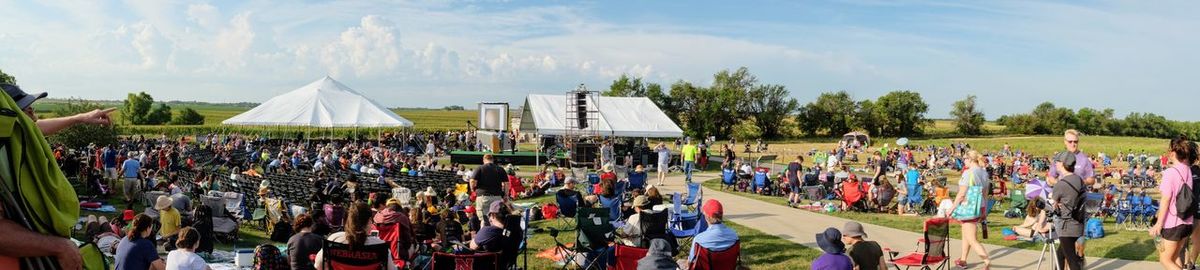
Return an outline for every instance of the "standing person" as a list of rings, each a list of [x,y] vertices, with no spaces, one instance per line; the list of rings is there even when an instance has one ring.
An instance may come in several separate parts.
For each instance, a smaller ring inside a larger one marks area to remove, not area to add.
[[[976,151],[972,150],[967,152],[963,160],[965,168],[958,184],[959,190],[956,197],[953,202],[952,206],[947,213],[954,213],[956,209],[968,200],[967,195],[968,186],[972,184],[983,187],[983,190],[987,190],[988,183],[987,182],[989,178],[983,166],[986,161],[983,156]],[[990,265],[990,260],[987,252],[977,238],[977,228],[986,215],[981,209],[980,216],[974,219],[966,220],[961,220],[962,236],[962,245],[960,259],[956,260],[955,264],[960,267],[965,267],[966,263],[965,259],[970,251],[974,251],[980,258],[983,262],[984,268],[987,269]],[[981,202],[980,207],[987,205]],[[986,198],[977,198],[981,201]]]
[[[483,165],[475,169],[471,175],[473,176],[469,183],[470,187],[476,192],[476,209],[487,209],[493,202],[502,201],[505,194],[505,190],[504,186],[507,182],[508,176],[504,169],[494,162],[494,156],[486,153],[483,157]],[[478,218],[485,221],[487,217],[486,211],[478,211]]]
[[[735,151],[733,151],[729,144],[722,145],[723,151],[723,158],[724,160],[722,164],[722,169],[730,168],[734,165],[734,161],[737,157]]]
[[[685,144],[681,150],[681,159],[683,162],[683,168],[685,175],[685,180],[688,184],[692,182],[692,171],[695,165],[698,152],[698,148],[694,145],[690,139],[687,139]]]
[[[698,166],[700,171],[703,171],[707,169],[709,153],[708,149],[708,145],[706,141],[702,140],[702,141],[699,145],[699,155]]]
[[[615,164],[614,159],[615,161],[615,155],[613,145],[611,140],[605,140],[600,147],[601,165]]]
[[[1178,264],[1178,255],[1181,248],[1180,241],[1187,239],[1191,236],[1193,224],[1193,217],[1180,217],[1175,201],[1182,188],[1195,189],[1191,177],[1192,172],[1188,164],[1196,158],[1197,154],[1185,137],[1179,136],[1170,141],[1168,157],[1174,164],[1171,168],[1163,171],[1163,180],[1159,187],[1161,196],[1155,222],[1148,233],[1152,236],[1162,236],[1162,247],[1159,256],[1159,261],[1165,269],[1180,269],[1183,267]]]
[[[136,151],[129,152],[129,157],[123,162],[119,172],[123,179],[123,187],[125,202],[127,205],[131,205],[134,199],[136,199],[140,197],[142,186],[141,188],[140,174],[142,166],[138,159],[132,157],[137,155]]]
[[[843,235],[842,240],[846,245],[850,245],[848,254],[851,258],[859,270],[886,270],[886,265],[883,251],[877,242],[863,240],[867,235],[864,230],[862,224],[852,221],[848,221],[843,227],[841,231]]]
[[[155,244],[152,239],[153,232],[152,227],[153,220],[144,214],[138,214],[134,219],[126,236],[117,245],[117,250],[114,257],[115,265],[115,270],[137,270],[150,269],[154,270],[165,269],[165,263],[158,255]]]
[[[1068,244],[1077,243],[1078,239],[1083,236],[1084,224],[1086,217],[1083,208],[1084,195],[1086,188],[1081,177],[1073,173],[1076,161],[1074,153],[1062,152],[1055,157],[1055,164],[1060,172],[1058,180],[1052,189],[1051,198],[1056,203],[1052,209],[1057,212],[1059,217],[1054,225],[1058,234],[1059,242]],[[1063,265],[1063,269],[1074,270],[1082,269],[1083,265],[1081,256],[1075,248],[1064,247],[1059,249],[1056,255],[1059,265]],[[1186,235],[1179,237],[1176,241],[1186,238]],[[1190,226],[1185,232],[1190,233]]]
[[[1194,192],[1197,186],[1198,188],[1197,182],[1200,182],[1200,166],[1196,166],[1196,159],[1200,157],[1200,148],[1197,147],[1197,143],[1193,142],[1188,142],[1189,148],[1193,154],[1192,159],[1185,162],[1181,159],[1180,161],[1188,164],[1191,172],[1192,185]],[[1191,241],[1192,247],[1200,247],[1200,226],[1193,225],[1193,231],[1191,235]],[[1190,268],[1194,268],[1196,258],[1200,253],[1200,249],[1196,248],[1191,248],[1186,259]],[[1195,203],[1200,204],[1200,200]],[[1198,208],[1198,213],[1200,213],[1200,208]]]
[[[1094,163],[1091,162],[1090,157],[1079,148],[1080,140],[1080,135],[1078,131],[1074,129],[1069,129],[1064,132],[1064,144],[1066,152],[1075,154],[1075,163],[1074,174],[1081,178],[1086,186],[1091,186],[1095,184],[1096,180],[1094,170]],[[1055,185],[1059,177],[1060,173],[1058,167],[1052,163],[1047,174],[1048,184]],[[1086,238],[1080,237],[1074,246],[1081,255],[1085,247]]]
[[[179,237],[175,245],[178,249],[169,252],[165,264],[167,270],[209,270],[211,269],[203,259],[195,253],[195,249],[200,245],[200,237],[198,231],[190,227],[186,227],[181,230]]]
[[[802,165],[804,161],[802,155],[797,155],[795,160],[789,163],[786,170],[787,185],[790,193],[788,202],[790,206],[795,206],[801,202],[801,198],[800,191],[801,193],[800,173],[803,169]]]
[[[670,149],[663,142],[659,142],[654,150],[657,154],[657,164],[658,180],[656,185],[662,186],[668,173],[671,155]]]

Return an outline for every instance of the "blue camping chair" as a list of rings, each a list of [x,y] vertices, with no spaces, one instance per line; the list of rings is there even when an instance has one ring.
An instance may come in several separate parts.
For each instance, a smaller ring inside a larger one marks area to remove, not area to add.
[[[699,206],[697,202],[700,196],[701,190],[701,185],[698,183],[687,183],[688,192],[687,196],[682,203],[683,205],[690,206],[695,206],[698,210]]]
[[[682,208],[679,193],[675,193],[673,199],[673,208],[669,211],[668,226],[670,233],[678,239],[686,239],[690,242],[690,239],[707,228],[707,224],[701,215],[696,211],[688,211]],[[680,247],[687,247],[692,245],[690,243],[680,242]]]
[[[727,188],[731,188],[737,185],[737,175],[735,170],[731,169],[724,169],[722,175],[721,190],[725,190]]]
[[[580,203],[578,200],[578,197],[570,196],[563,196],[556,193],[555,195],[557,203],[559,207],[559,219],[566,228],[574,227],[574,225],[570,223],[573,221]]]
[[[765,172],[761,170],[757,170],[754,174],[751,190],[755,193],[761,193],[758,188],[763,188],[765,191],[770,188],[769,183],[769,173]]]
[[[645,172],[639,173],[633,172],[628,175],[628,183],[627,190],[640,189],[644,189],[646,181],[647,175]]]
[[[594,185],[599,183],[600,181],[600,177],[598,174],[594,173],[590,173],[586,175],[589,182],[589,184]]]
[[[619,220],[621,216],[621,198],[617,196],[611,198],[602,196],[599,196],[599,201],[602,206],[610,211],[610,220],[613,221]]]
[[[921,208],[924,202],[923,190],[925,190],[918,185],[907,185],[908,193],[906,199],[906,205],[911,213],[912,212],[921,213]]]
[[[614,184],[614,192],[615,196],[618,200],[623,199],[627,191],[627,187],[629,186],[629,183],[624,181],[616,181]]]

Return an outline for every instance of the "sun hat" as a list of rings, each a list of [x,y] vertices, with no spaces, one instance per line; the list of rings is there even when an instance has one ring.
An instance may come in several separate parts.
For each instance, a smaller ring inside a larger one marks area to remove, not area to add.
[[[613,171],[613,167],[612,164],[605,164],[603,168],[603,171],[607,172],[611,172]]]
[[[845,252],[845,244],[841,240],[842,235],[841,232],[834,228],[830,227],[823,232],[815,235],[816,242],[823,252],[833,254],[840,254]]]
[[[637,195],[633,200],[632,206],[637,207],[643,207],[643,208],[649,205],[648,197],[644,195]]]
[[[843,235],[849,237],[853,237],[858,236],[867,237],[867,235],[864,231],[864,229],[861,223],[853,221],[849,221],[844,224],[842,231]]]
[[[164,210],[172,205],[172,201],[173,201],[170,197],[163,195],[161,195],[157,198],[154,209],[159,210]]]

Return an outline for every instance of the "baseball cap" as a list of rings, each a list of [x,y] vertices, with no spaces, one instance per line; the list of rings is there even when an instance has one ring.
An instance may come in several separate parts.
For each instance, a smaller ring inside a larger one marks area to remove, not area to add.
[[[123,213],[123,220],[126,221],[130,221],[134,219],[135,215],[133,210],[124,210]]]
[[[1075,166],[1076,162],[1075,154],[1068,152],[1064,151],[1056,155],[1054,161],[1062,163],[1064,167],[1070,168]]]
[[[714,199],[709,199],[703,203],[702,210],[705,216],[712,217],[715,215],[719,215],[723,216],[723,208],[722,204],[718,201]]]
[[[488,213],[499,213],[505,210],[504,206],[505,206],[503,201],[497,201],[492,203],[489,207],[489,209]]]
[[[17,104],[22,110],[28,107],[35,101],[42,98],[45,98],[48,94],[45,92],[29,94],[24,91],[18,86],[11,84],[0,84],[0,88],[2,88]]]

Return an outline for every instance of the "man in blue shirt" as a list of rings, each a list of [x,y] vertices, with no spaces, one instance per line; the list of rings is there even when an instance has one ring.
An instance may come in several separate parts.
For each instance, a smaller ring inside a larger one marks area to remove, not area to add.
[[[106,147],[105,146],[102,157],[103,163],[105,170],[105,177],[111,181],[115,181],[118,177],[117,172],[117,151],[110,145]]]
[[[124,181],[123,185],[124,197],[127,204],[131,203],[134,198],[138,198],[140,194],[139,182],[139,173],[141,168],[141,164],[137,159],[132,157],[138,155],[136,151],[128,153],[130,158],[125,160],[120,169],[120,173]]]
[[[694,237],[692,246],[688,255],[687,264],[689,265],[695,261],[695,254],[697,250],[697,246],[702,247],[711,251],[721,251],[730,247],[739,240],[737,233],[732,229],[723,225],[723,207],[719,201],[713,199],[709,199],[703,203],[702,209],[705,219],[708,224],[708,228]]]

